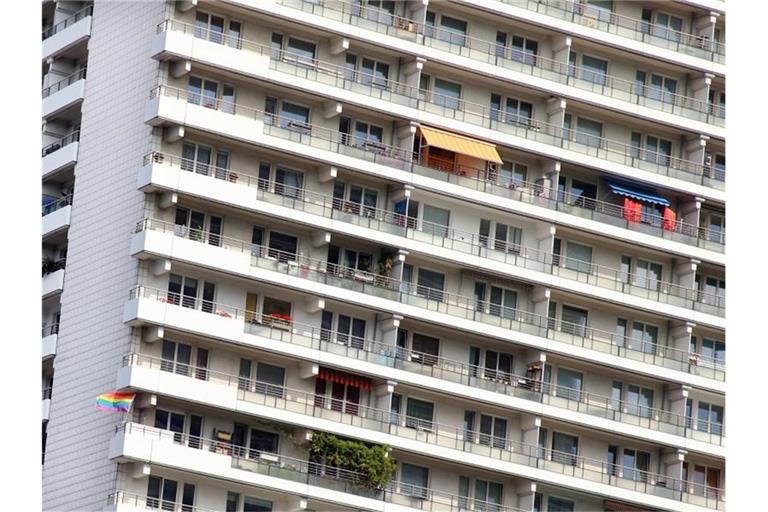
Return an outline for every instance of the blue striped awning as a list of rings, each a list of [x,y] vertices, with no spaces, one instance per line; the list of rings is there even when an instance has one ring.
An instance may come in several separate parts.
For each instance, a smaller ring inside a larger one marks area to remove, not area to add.
[[[613,193],[635,199],[639,201],[667,206],[671,204],[667,199],[658,195],[652,191],[641,187],[606,180],[607,184]]]

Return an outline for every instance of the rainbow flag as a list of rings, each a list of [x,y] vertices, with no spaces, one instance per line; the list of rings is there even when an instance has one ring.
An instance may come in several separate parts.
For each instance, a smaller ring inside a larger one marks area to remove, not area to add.
[[[103,393],[96,398],[96,408],[103,411],[114,412],[127,412],[130,408],[131,404],[135,397],[135,393],[129,392],[113,392],[109,393]]]

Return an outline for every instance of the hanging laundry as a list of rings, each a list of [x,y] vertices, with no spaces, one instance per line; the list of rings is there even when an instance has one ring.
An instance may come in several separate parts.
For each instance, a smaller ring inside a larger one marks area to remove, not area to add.
[[[674,211],[668,207],[665,207],[663,212],[662,219],[662,226],[664,230],[675,231],[676,225],[676,215]]]
[[[623,210],[624,218],[629,222],[640,222],[642,209],[642,204],[633,200],[629,198],[625,197],[624,202]]]

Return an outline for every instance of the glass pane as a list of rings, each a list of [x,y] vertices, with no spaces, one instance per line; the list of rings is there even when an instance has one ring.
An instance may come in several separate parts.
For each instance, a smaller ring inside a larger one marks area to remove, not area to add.
[[[557,386],[558,384],[557,394],[571,400],[580,401],[581,395],[583,377],[581,373],[563,368],[559,368],[557,372]]]

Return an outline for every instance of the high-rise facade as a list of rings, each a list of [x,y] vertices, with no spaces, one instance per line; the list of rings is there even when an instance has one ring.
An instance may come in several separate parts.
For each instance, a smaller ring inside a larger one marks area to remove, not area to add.
[[[253,0],[121,2],[43,1],[43,504],[46,510],[334,510],[403,511],[723,510],[725,506],[725,61],[724,1],[496,0]],[[371,485],[367,463],[337,460],[315,450],[327,433],[395,470],[390,480]],[[96,395],[115,390],[136,392],[131,412],[111,414],[94,409]],[[386,445],[385,456],[364,446]]]

